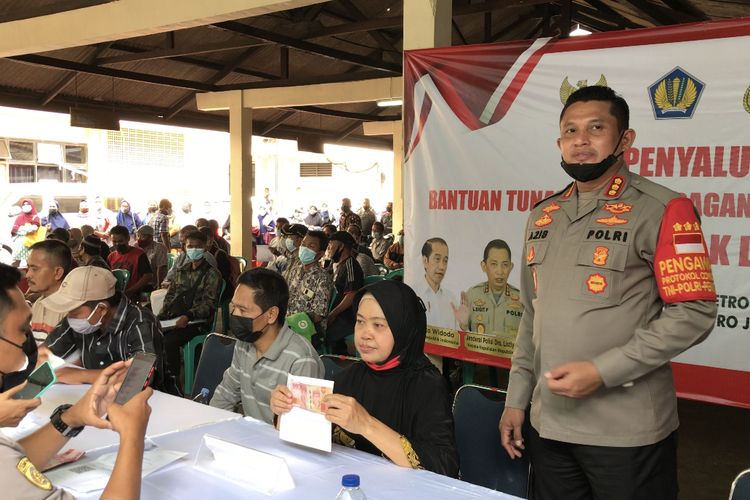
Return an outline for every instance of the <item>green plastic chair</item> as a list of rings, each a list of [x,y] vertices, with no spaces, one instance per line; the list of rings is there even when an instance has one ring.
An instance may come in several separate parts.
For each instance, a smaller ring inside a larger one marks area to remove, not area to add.
[[[312,343],[312,339],[316,332],[315,325],[307,313],[303,312],[300,312],[287,316],[286,320],[289,327],[296,333],[302,336]]]
[[[402,268],[391,271],[386,276],[385,275],[386,279],[394,279],[400,277],[403,281],[404,269]]]
[[[130,278],[130,272],[125,269],[115,269],[111,271],[117,280],[116,289],[121,292],[124,292],[127,288],[128,283]]]
[[[218,298],[215,312],[211,322],[204,331],[205,333],[192,338],[188,343],[183,346],[184,382],[184,394],[192,394],[195,375],[195,354],[198,346],[203,344],[208,334],[215,331],[218,315],[221,314],[219,305],[220,299],[223,294],[226,284],[223,279],[220,282]]]
[[[365,277],[364,282],[365,286],[374,283],[388,279],[384,276],[378,275],[372,275],[374,276],[369,276]]]

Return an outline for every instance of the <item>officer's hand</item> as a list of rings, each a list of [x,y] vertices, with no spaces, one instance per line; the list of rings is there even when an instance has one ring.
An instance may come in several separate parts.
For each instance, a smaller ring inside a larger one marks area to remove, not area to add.
[[[499,428],[501,439],[501,443],[511,459],[518,458],[522,456],[521,450],[525,449],[522,433],[522,428],[525,418],[525,412],[519,409],[506,407],[499,422]]]
[[[469,325],[469,319],[470,313],[467,296],[465,292],[461,292],[461,301],[460,306],[456,307],[452,302],[451,306],[453,310],[454,316],[459,325],[463,329],[467,329]]]
[[[26,386],[25,382],[0,394],[0,427],[16,427],[25,416],[41,404],[41,400],[36,398],[25,400],[15,400],[11,397]]]
[[[603,382],[596,366],[591,361],[578,361],[564,364],[544,374],[551,392],[558,395],[579,399],[587,397],[599,388]]]
[[[137,394],[123,405],[113,403],[108,406],[108,418],[112,428],[121,435],[121,439],[133,436],[143,440],[151,412],[148,400],[153,393],[153,389],[148,387]]]

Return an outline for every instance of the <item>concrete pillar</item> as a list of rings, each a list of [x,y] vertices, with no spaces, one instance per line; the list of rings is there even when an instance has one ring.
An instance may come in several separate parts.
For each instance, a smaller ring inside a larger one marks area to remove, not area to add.
[[[410,50],[439,47],[452,45],[452,0],[411,0],[404,2],[403,13],[403,51]],[[404,151],[402,126],[393,133],[394,163],[393,230],[395,235],[403,226],[404,205],[403,200],[403,161]]]
[[[245,107],[242,91],[233,91],[229,97],[230,153],[230,203],[231,225],[231,251],[232,255],[245,257],[248,261],[252,261],[252,207],[251,198],[254,186],[254,169],[252,163],[251,149],[252,137],[252,108]]]

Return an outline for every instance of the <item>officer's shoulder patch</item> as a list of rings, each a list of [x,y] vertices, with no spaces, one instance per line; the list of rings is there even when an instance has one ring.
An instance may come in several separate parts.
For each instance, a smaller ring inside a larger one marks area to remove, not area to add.
[[[561,195],[567,191],[573,184],[572,181],[571,183],[561,190],[554,193],[549,196],[542,199],[533,205],[533,209],[537,208],[538,206],[546,201]]]
[[[680,194],[666,187],[652,181],[637,174],[631,173],[631,186],[637,190],[655,199],[661,204],[665,206],[673,199],[681,197]]]
[[[470,289],[466,292],[478,291],[482,292],[485,288],[486,286],[486,282],[480,282],[469,288]]]
[[[18,463],[16,467],[19,473],[20,473],[30,482],[35,486],[41,489],[48,491],[52,491],[52,485],[48,478],[38,471],[31,461],[27,457],[23,457]]]

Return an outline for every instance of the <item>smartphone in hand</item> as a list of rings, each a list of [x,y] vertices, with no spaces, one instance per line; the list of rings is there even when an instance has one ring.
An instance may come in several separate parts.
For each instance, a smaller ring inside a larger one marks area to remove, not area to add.
[[[156,355],[144,352],[140,352],[135,355],[126,375],[116,396],[114,402],[121,405],[125,404],[133,397],[148,386],[155,370]]]
[[[39,366],[29,375],[26,386],[21,390],[13,395],[11,399],[24,400],[40,397],[50,387],[57,381],[56,376],[49,361],[47,361]]]

